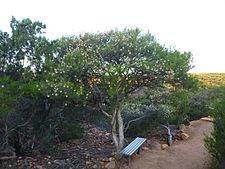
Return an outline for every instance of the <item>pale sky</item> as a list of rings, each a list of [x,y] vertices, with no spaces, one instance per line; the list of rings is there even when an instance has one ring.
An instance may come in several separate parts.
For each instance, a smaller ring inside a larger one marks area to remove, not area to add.
[[[192,52],[194,61],[195,68],[190,72],[221,72],[225,73],[225,0],[1,0],[0,21],[0,30],[10,32],[9,24],[12,16],[19,20],[26,18],[33,20],[40,21],[47,25],[46,36],[51,39],[69,35],[77,35],[80,33],[106,31],[112,29],[136,28],[137,27],[144,31],[149,31],[158,39],[160,43],[168,46],[172,46],[181,51],[188,51]]]

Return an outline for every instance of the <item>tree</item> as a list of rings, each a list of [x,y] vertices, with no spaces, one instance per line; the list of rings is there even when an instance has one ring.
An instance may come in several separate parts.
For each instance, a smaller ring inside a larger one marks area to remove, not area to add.
[[[37,71],[41,71],[45,58],[52,56],[52,47],[51,49],[52,44],[46,38],[42,36],[44,32],[46,26],[40,22],[36,21],[33,22],[29,19],[24,19],[21,21],[19,21],[13,16],[10,24],[11,30],[11,37],[8,33],[0,31],[0,73],[8,74],[16,79],[20,78],[24,70],[28,70],[29,71],[33,70]]]
[[[21,143],[21,136],[27,137],[28,134],[26,126],[30,125],[31,118],[32,119],[34,114],[38,112],[38,107],[37,109],[34,105],[39,102],[36,96],[40,97],[36,85],[37,75],[42,68],[45,59],[52,54],[51,44],[47,39],[42,36],[45,25],[39,22],[34,22],[29,19],[24,19],[21,21],[19,21],[13,16],[10,25],[11,29],[11,33],[0,31],[0,132],[3,136],[0,140],[0,145],[4,148],[17,142]]]
[[[124,145],[124,126],[122,116],[122,111],[127,100],[130,95],[139,88],[145,86],[153,88],[159,86],[164,87],[167,83],[174,84],[180,83],[182,78],[186,74],[190,67],[190,53],[181,53],[177,51],[170,50],[159,44],[150,33],[143,34],[137,29],[132,30],[116,31],[112,31],[96,34],[86,34],[76,37],[64,38],[58,41],[60,47],[63,51],[58,52],[58,64],[53,63],[55,66],[51,76],[54,82],[52,89],[57,93],[54,97],[63,94],[68,101],[68,89],[72,92],[70,100],[75,103],[81,102],[90,103],[99,109],[104,114],[111,119],[112,135],[118,154]],[[55,86],[60,85],[60,88]],[[45,87],[48,88],[49,84]]]
[[[10,38],[8,33],[6,32],[2,32],[0,29],[0,75],[3,75],[5,72],[7,68],[8,62],[10,55]]]

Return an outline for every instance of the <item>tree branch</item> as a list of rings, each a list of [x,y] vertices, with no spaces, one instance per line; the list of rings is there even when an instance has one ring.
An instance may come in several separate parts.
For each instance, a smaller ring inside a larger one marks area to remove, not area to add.
[[[8,133],[10,133],[20,127],[24,127],[25,126],[31,121],[32,117],[32,116],[28,119],[29,120],[25,122],[25,123],[17,125],[17,126],[9,130]]]
[[[140,117],[139,117],[135,119],[129,121],[124,129],[124,133],[128,130],[130,123],[135,122],[139,120],[140,120],[145,117],[145,115]]]
[[[103,114],[110,118],[112,118],[112,115],[108,114],[106,111],[102,110],[101,110]]]
[[[161,124],[161,126],[167,129],[168,133],[168,135],[171,135],[171,132],[169,126],[164,126],[166,125]]]
[[[111,115],[105,111],[103,109],[101,105],[99,104],[100,111],[106,116],[111,119],[112,117],[112,115]]]

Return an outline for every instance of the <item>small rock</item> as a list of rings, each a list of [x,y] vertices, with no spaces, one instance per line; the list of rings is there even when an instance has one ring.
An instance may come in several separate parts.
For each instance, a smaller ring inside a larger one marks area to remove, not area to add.
[[[90,161],[86,161],[86,165],[89,165],[93,163]]]
[[[105,165],[105,168],[110,169],[114,169],[116,166],[115,161],[111,161]]]
[[[211,122],[215,121],[212,119],[214,118],[209,117],[204,117],[200,119],[200,120]]]
[[[116,155],[116,152],[112,152],[111,155],[114,156]]]
[[[109,136],[110,136],[110,133],[107,133],[104,135]]]
[[[46,164],[51,165],[51,162],[50,161]]]
[[[147,144],[151,145],[149,144],[151,144],[151,140],[147,140]]]
[[[66,164],[64,160],[54,160],[54,163],[60,166],[65,166]]]
[[[45,169],[40,165],[38,165],[34,167],[37,169]]]
[[[161,146],[160,143],[159,143],[155,141],[150,144],[152,145],[150,145],[152,150],[161,150]]]
[[[163,150],[167,148],[169,146],[166,144],[161,144],[161,149]]]
[[[189,135],[188,134],[183,132],[182,134],[181,132],[181,136],[182,140],[185,140],[189,138]]]
[[[180,131],[184,132],[185,126],[184,124],[180,124],[179,129]]]
[[[107,158],[102,158],[101,161],[105,162],[109,162],[109,159]]]
[[[151,150],[147,147],[142,147],[143,150],[147,151]]]
[[[114,159],[115,158],[111,157],[110,156],[109,161],[113,161]]]
[[[93,167],[93,169],[95,169],[99,167],[95,164]]]
[[[71,142],[74,144],[79,144],[80,142],[80,140],[78,139],[76,139]]]

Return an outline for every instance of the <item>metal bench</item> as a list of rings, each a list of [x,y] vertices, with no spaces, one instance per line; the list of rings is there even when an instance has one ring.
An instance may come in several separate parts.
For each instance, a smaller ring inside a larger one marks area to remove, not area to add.
[[[125,156],[128,156],[128,164],[130,164],[131,158],[131,157],[136,151],[139,155],[140,151],[140,149],[142,145],[146,140],[145,138],[138,137],[135,139],[123,149],[120,153]]]

